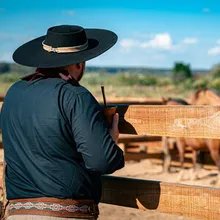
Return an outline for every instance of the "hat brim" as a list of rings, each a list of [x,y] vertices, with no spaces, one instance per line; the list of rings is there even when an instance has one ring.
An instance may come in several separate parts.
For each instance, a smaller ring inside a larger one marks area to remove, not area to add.
[[[42,43],[45,39],[45,35],[37,38],[26,43],[19,47],[13,54],[13,59],[16,63],[27,66],[34,67],[45,68],[49,68],[60,67],[74,64],[86,61],[96,57],[103,53],[112,47],[117,41],[117,36],[115,33],[108,30],[98,29],[85,29],[86,34],[88,39],[88,45],[87,49],[79,52],[67,53],[59,53],[49,52],[43,49]]]

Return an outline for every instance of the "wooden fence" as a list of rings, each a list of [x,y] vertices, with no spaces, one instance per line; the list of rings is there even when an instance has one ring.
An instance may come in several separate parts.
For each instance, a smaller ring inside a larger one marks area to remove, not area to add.
[[[109,176],[103,176],[103,185],[102,202],[105,203],[128,207],[136,208],[144,210],[157,210],[162,213],[166,213],[187,216],[193,218],[206,219],[215,220],[220,219],[220,189],[214,188],[203,187],[178,184],[167,183],[156,181],[151,181],[128,178],[115,177]]]
[[[220,218],[220,189],[216,188],[201,187],[167,183],[163,182],[142,180],[137,179],[108,176],[103,176],[103,189],[102,202],[105,203],[128,207],[137,208],[144,210],[157,210],[163,213],[175,214],[204,219],[216,220]],[[121,105],[118,109],[120,116],[120,121],[119,128],[121,133],[155,136],[185,137],[206,138],[211,138],[220,139],[220,106],[143,106],[145,105],[137,106]]]

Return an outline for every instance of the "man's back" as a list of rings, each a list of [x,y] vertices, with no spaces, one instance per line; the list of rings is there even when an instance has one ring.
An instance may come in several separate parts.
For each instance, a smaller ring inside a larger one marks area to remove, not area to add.
[[[103,173],[111,173],[120,166],[123,166],[122,152],[118,148],[115,150],[111,147],[114,145],[111,141],[100,112],[100,107],[96,101],[88,91],[77,83],[71,84],[59,78],[49,78],[47,79],[39,79],[32,82],[22,80],[14,84],[9,90],[5,98],[1,118],[3,141],[6,162],[8,165],[6,171],[6,181],[7,195],[8,199],[37,197],[76,198],[80,198],[93,199],[98,202],[100,198],[100,175]],[[93,135],[95,126],[97,131],[97,136]],[[113,163],[106,162],[110,156]],[[116,152],[115,156],[111,155]],[[107,152],[110,148],[111,152]]]

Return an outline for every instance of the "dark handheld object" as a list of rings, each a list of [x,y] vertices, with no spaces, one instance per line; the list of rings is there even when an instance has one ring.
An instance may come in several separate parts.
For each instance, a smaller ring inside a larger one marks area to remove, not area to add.
[[[105,95],[104,86],[101,86],[102,93],[104,104],[105,108],[107,106],[106,103],[106,99]]]
[[[109,127],[113,126],[112,125],[114,115],[116,114],[117,106],[110,106],[108,107],[104,107],[104,117],[106,122],[108,126]]]

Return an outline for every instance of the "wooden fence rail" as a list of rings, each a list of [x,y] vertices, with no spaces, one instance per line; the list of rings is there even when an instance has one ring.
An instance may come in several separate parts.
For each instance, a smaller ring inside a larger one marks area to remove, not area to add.
[[[108,102],[107,104],[119,105],[123,104],[136,105],[163,105],[164,103],[164,101],[160,98],[146,98],[128,97],[118,97],[112,98],[114,97],[108,97]],[[98,102],[103,104],[103,97],[98,97],[97,100]]]
[[[102,198],[101,202],[105,203],[134,208],[138,208],[144,210],[156,210],[160,212],[178,215],[182,215],[194,218],[214,220],[220,220],[220,189],[214,188],[205,187],[193,186],[178,184],[166,183],[155,181],[142,180],[138,179],[125,178],[109,176],[104,176],[102,180],[103,180],[103,187]]]
[[[117,110],[120,116],[119,127],[120,133],[131,134],[154,136],[184,137],[207,138],[220,139],[220,106],[171,106],[157,105],[159,106],[143,105],[139,106],[135,105],[119,105]]]
[[[118,107],[118,112],[120,116],[120,121],[119,125],[120,133],[135,134],[141,135],[156,136],[184,137],[207,138],[220,139],[220,106],[158,106],[152,106],[148,105],[146,106],[126,105],[122,105]]]
[[[153,136],[141,135],[123,135],[123,134],[119,136],[119,138],[118,142],[121,143],[126,144],[134,142],[132,143],[136,143],[135,142],[137,143],[146,142],[157,142],[162,140],[162,138],[157,136]]]

